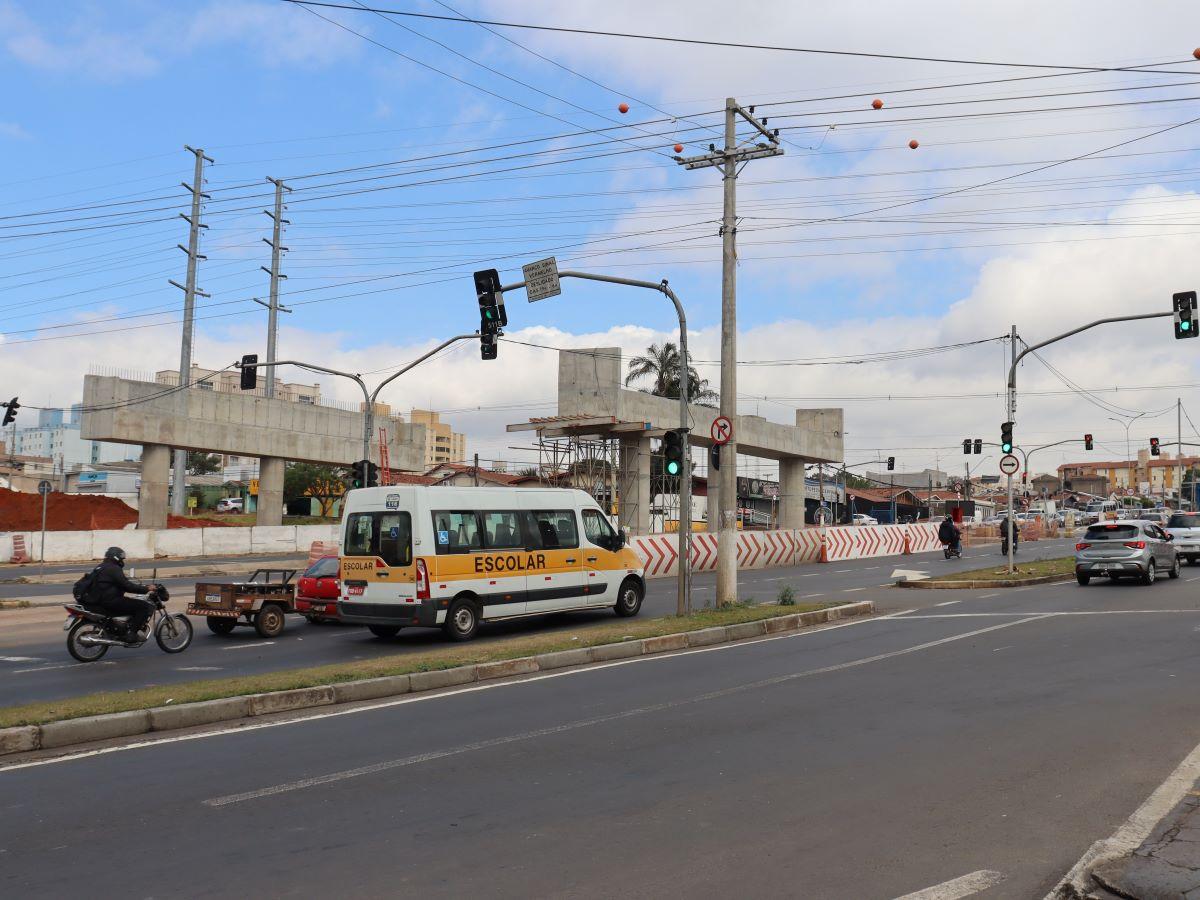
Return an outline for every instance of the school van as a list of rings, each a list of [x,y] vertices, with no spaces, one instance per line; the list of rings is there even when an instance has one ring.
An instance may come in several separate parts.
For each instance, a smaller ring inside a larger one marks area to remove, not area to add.
[[[640,611],[645,589],[642,562],[588,494],[577,490],[493,487],[397,486],[358,489],[348,493],[343,510],[338,611],[343,622],[365,624],[378,637],[390,637],[409,626],[441,627],[450,639],[462,641],[474,637],[481,622],[566,611],[611,608],[620,616],[634,616]]]

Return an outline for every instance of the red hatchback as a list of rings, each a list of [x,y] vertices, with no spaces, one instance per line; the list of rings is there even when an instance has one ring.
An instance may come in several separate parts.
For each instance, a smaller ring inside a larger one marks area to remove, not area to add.
[[[335,556],[326,556],[318,560],[305,571],[298,581],[295,606],[297,612],[303,615],[311,624],[326,621],[339,621],[337,602],[340,591],[339,572],[339,558]]]

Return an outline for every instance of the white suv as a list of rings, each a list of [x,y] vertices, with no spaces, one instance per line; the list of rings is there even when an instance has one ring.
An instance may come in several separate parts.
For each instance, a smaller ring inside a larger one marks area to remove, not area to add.
[[[241,513],[244,509],[244,500],[241,498],[222,498],[217,501],[216,510],[219,513]]]
[[[1194,512],[1174,512],[1167,521],[1165,529],[1172,537],[1178,555],[1193,565],[1200,559],[1200,513]]]

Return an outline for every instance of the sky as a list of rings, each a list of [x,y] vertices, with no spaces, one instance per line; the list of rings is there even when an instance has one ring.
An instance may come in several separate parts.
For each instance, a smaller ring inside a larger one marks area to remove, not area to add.
[[[190,146],[206,151],[204,223],[194,361],[216,369],[265,346],[268,249],[270,176],[289,184],[279,356],[383,377],[444,339],[478,327],[471,272],[495,266],[511,282],[524,263],[555,255],[561,266],[670,283],[687,308],[693,357],[703,378],[719,383],[721,182],[716,170],[685,171],[674,159],[720,142],[723,101],[732,96],[780,129],[784,156],[752,161],[738,174],[738,411],[792,423],[797,408],[844,407],[848,463],[896,455],[898,468],[995,471],[997,456],[962,457],[962,438],[998,441],[1008,331],[1030,344],[1097,318],[1169,310],[1173,292],[1200,288],[1200,60],[1200,6],[1185,2],[938,3],[747,4],[732,22],[717,2],[394,1],[381,8],[504,21],[800,48],[807,52],[730,48],[456,23],[260,0],[0,3],[0,360],[0,393],[36,407],[77,402],[87,371],[149,372],[178,366],[183,276]],[[555,412],[557,347],[618,346],[626,358],[673,336],[673,308],[656,292],[567,281],[561,296],[536,303],[508,295],[509,329],[494,363],[467,341],[392,383],[382,397],[396,409],[439,409],[484,460],[529,460],[528,437],[504,433],[504,425]],[[1095,434],[1098,448],[1086,457],[1079,442],[1039,452],[1035,472],[1078,458],[1124,459],[1128,421],[1131,448],[1175,440],[1175,399],[1184,404],[1183,441],[1200,444],[1199,342],[1173,341],[1169,319],[1100,328],[1047,349],[1020,367],[1017,440],[1025,448]],[[320,377],[327,397],[354,402],[354,384]],[[770,476],[771,465],[747,457],[741,471]],[[283,380],[312,382],[314,376],[290,369]]]

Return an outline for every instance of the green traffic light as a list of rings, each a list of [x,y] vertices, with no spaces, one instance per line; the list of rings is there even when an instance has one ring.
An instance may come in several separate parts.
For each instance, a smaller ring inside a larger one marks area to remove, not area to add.
[[[668,475],[674,476],[679,474],[681,470],[681,465],[677,462],[672,460],[667,462],[665,468]]]
[[[1189,331],[1191,328],[1191,322],[1188,320],[1183,320],[1180,324],[1180,331]]]
[[[1003,443],[1001,446],[1002,451],[1007,454],[1011,452],[1013,448],[1011,443]]]

